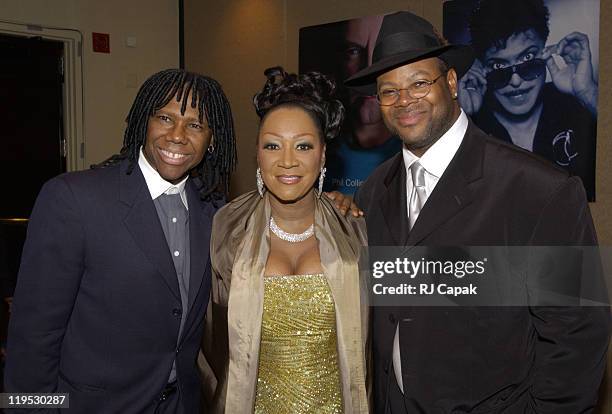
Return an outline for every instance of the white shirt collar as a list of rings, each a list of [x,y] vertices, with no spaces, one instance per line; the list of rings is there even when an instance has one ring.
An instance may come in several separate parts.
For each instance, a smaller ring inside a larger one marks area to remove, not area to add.
[[[449,129],[426,151],[420,159],[407,149],[403,147],[403,157],[407,175],[410,176],[409,169],[413,162],[418,160],[425,170],[428,173],[439,179],[441,177],[459,148],[462,142],[468,126],[468,118],[462,109],[459,117]]]
[[[144,155],[141,147],[139,152],[138,165],[145,179],[149,191],[153,200],[163,194],[180,194],[181,200],[187,209],[188,205],[186,196],[185,187],[188,176],[187,176],[177,184],[173,184],[163,179],[157,171],[153,168]]]

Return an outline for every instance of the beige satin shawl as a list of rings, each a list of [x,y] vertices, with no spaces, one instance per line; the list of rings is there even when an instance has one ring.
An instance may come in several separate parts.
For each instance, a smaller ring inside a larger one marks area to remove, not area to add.
[[[214,216],[211,243],[212,282],[211,296],[206,317],[203,341],[203,352],[197,360],[202,372],[204,397],[208,410],[215,413],[252,413],[255,399],[263,306],[264,284],[263,279],[270,246],[268,225],[270,214],[268,194],[262,199],[257,192],[250,192],[227,204]],[[316,201],[315,220],[315,235],[319,243],[321,262],[335,302],[338,341],[338,352],[345,413],[368,413],[368,398],[366,394],[366,368],[368,328],[368,311],[366,279],[360,276],[358,264],[361,247],[367,244],[364,219],[344,218],[327,197],[323,196]]]

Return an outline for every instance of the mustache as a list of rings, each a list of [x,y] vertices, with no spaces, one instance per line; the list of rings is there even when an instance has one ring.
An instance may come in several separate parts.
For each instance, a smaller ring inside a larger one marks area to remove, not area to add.
[[[398,117],[404,115],[409,114],[413,112],[425,112],[426,110],[426,106],[421,104],[417,103],[412,104],[412,105],[405,107],[394,108],[392,114],[394,117]]]

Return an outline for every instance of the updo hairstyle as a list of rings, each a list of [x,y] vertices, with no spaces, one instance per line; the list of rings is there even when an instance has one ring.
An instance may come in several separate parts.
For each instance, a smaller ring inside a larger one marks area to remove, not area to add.
[[[267,114],[280,107],[298,107],[306,111],[312,119],[319,130],[320,136],[323,141],[329,141],[338,135],[344,118],[345,109],[340,101],[336,99],[334,95],[336,88],[335,82],[319,72],[311,72],[301,75],[289,74],[281,67],[272,67],[264,71],[267,80],[262,90],[254,96],[253,101],[257,115],[260,117],[260,126]]]

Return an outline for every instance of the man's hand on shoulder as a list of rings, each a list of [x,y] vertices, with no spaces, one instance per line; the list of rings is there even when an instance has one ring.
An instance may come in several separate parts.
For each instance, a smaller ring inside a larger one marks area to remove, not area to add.
[[[347,216],[350,214],[354,217],[359,217],[364,215],[364,212],[356,205],[351,196],[343,194],[337,191],[333,191],[324,193],[332,200],[333,200],[335,205],[340,211],[343,215]]]

